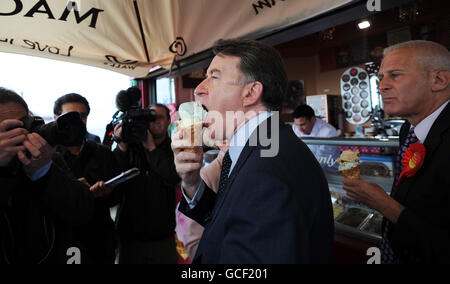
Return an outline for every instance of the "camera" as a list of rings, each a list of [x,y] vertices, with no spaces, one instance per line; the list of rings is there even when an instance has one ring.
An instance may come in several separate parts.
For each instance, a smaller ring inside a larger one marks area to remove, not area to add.
[[[129,144],[137,144],[143,142],[147,140],[147,131],[149,127],[150,122],[156,121],[156,112],[153,110],[134,108],[122,112],[120,116],[115,115],[112,124],[115,125],[122,123],[122,133],[121,142]]]
[[[114,126],[122,122],[122,137],[120,138],[113,136],[113,140],[117,142],[117,143],[124,142],[128,144],[137,144],[147,140],[147,132],[150,122],[156,121],[157,116],[155,110],[141,109],[141,92],[139,88],[135,87],[131,87],[126,90],[123,90],[118,93],[116,97],[116,103],[118,110],[114,115],[111,124]]]
[[[85,138],[87,130],[85,125],[82,121],[79,112],[71,112],[60,116],[57,120],[46,124],[42,118],[35,116],[26,116],[20,119],[23,123],[23,127],[31,133],[36,133],[43,137],[51,146],[61,145],[66,147],[81,146]]]

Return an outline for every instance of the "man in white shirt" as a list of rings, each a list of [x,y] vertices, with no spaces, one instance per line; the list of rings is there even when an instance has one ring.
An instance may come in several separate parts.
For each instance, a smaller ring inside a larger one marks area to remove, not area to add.
[[[331,125],[325,122],[319,118],[316,118],[314,110],[310,106],[306,105],[301,105],[296,108],[293,113],[294,120],[294,124],[292,126],[294,133],[299,137],[320,137],[325,138],[330,137],[334,137],[338,136],[336,129]]]
[[[338,134],[335,128],[331,125],[318,118],[316,118],[314,110],[308,105],[301,105],[296,108],[293,113],[294,121],[292,128],[295,134],[300,138],[324,138],[337,137]],[[328,172],[336,172],[338,169],[338,162],[331,162],[337,160],[340,154],[339,147],[326,145],[312,145],[308,144],[308,146],[324,170]]]
[[[406,118],[408,122],[403,125],[400,135],[400,149],[398,157],[399,168],[390,196],[376,184],[370,184],[361,180],[344,179],[344,187],[349,197],[381,212],[385,217],[383,228],[382,255],[382,263],[448,263],[450,252],[449,236],[450,232],[450,205],[449,201],[450,179],[448,169],[450,157],[450,54],[447,48],[434,42],[424,41],[410,41],[387,48],[379,72],[381,93],[387,114]],[[413,153],[409,162],[407,153],[412,144],[424,149],[425,158],[419,159]],[[404,178],[399,177],[399,172],[408,173]]]

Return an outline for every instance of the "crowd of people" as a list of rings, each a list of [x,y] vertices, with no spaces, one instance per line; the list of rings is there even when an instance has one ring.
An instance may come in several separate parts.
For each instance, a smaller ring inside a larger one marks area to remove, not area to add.
[[[54,104],[54,117],[56,121],[68,113],[78,113],[83,126],[81,143],[51,145],[42,137],[41,128],[26,124],[24,117],[31,117],[27,104],[17,93],[0,87],[0,131],[1,207],[0,236],[1,244],[0,263],[66,263],[74,260],[72,250],[78,252],[76,263],[93,264],[134,263],[178,263],[174,238],[175,224],[175,187],[179,181],[175,168],[167,128],[171,122],[168,108],[159,104],[151,106],[156,115],[154,121],[149,122],[146,138],[141,144],[129,145],[122,141],[114,151],[101,144],[100,138],[86,131],[86,125],[90,110],[89,103],[83,96],[73,93],[62,96]],[[133,167],[140,169],[140,175],[130,181],[114,186],[104,182]],[[111,207],[119,206],[115,221],[111,216]],[[121,138],[121,123],[115,128],[115,137]],[[135,88],[129,88],[128,92],[141,92]]]
[[[278,120],[288,82],[282,60],[276,49],[253,40],[232,39],[217,41],[213,47],[215,56],[208,69],[206,78],[195,88],[195,98],[209,111],[225,115],[236,114],[231,121],[223,119],[223,123],[205,123],[213,140],[228,142],[221,145],[218,157],[205,167],[202,151],[185,151],[196,146],[183,139],[183,132],[175,131],[171,138],[167,132],[171,121],[170,110],[162,104],[150,105],[154,117],[146,127],[146,133],[138,143],[125,142],[122,123],[110,126],[117,147],[110,149],[111,141],[100,142],[100,138],[88,132],[86,126],[90,111],[89,103],[83,96],[73,93],[62,96],[54,104],[55,121],[70,113],[78,113],[83,126],[81,142],[53,145],[45,139],[49,135],[26,123],[31,114],[26,102],[16,92],[0,87],[0,263],[97,263],[101,264],[158,263],[178,263],[177,240],[181,240],[193,263],[330,263],[332,259],[334,231],[333,211],[327,180],[321,167],[312,152],[298,137],[337,137],[336,129],[317,118],[311,108],[303,105],[294,111],[295,120],[292,127]],[[384,214],[382,250],[383,263],[446,262],[450,253],[449,200],[450,182],[446,164],[450,157],[450,53],[444,46],[428,41],[411,41],[387,48],[380,70],[380,89],[387,113],[409,119],[400,132],[400,146],[413,140],[423,144],[428,152],[417,175],[395,180],[390,197],[378,185],[359,180],[344,179],[343,187],[351,198]],[[105,182],[131,168],[139,169],[139,176],[120,184]],[[261,132],[279,145],[276,155],[266,156],[262,153],[268,146]],[[175,232],[180,219],[178,214],[185,214],[183,236],[176,237]],[[177,187],[182,193],[178,208],[175,201]],[[109,211],[117,205],[118,209],[114,221]],[[136,93],[139,89],[131,88],[123,92]],[[405,154],[401,146],[398,161]]]

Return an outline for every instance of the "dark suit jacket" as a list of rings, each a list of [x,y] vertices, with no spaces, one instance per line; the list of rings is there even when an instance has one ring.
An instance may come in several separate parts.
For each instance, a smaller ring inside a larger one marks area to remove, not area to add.
[[[21,172],[13,175],[5,168],[0,169],[0,223],[0,263],[37,263],[41,261],[45,263],[66,263],[70,257],[66,255],[68,249],[74,245],[66,231],[62,231],[54,223],[61,222],[71,226],[76,226],[88,223],[92,216],[94,209],[94,199],[92,194],[86,186],[79,182],[68,178],[57,165],[52,165],[48,173],[39,180],[33,182]]]
[[[146,242],[160,240],[168,238],[174,235],[175,229],[175,187],[180,180],[175,168],[173,153],[171,147],[171,139],[168,138],[151,152],[147,151],[148,159],[131,151],[124,153],[118,147],[114,152],[116,159],[123,171],[135,167],[140,168],[141,174],[135,178],[124,183],[120,189],[115,191],[114,196],[121,204],[116,217],[117,231],[121,239],[135,240]],[[146,155],[143,149],[142,149],[142,155]],[[145,165],[140,166],[140,162]]]
[[[404,178],[397,188],[394,198],[406,208],[401,214],[396,225],[391,224],[388,237],[394,252],[401,262],[408,263],[450,263],[450,174],[449,170],[450,156],[450,104],[448,104],[434,123],[424,143],[427,151],[425,160],[419,171],[412,178]],[[410,127],[410,123],[405,123],[402,127],[400,135],[400,143],[403,144]]]
[[[72,231],[73,238],[79,242],[82,258],[81,263],[86,264],[94,263],[97,264],[114,264],[115,258],[116,241],[115,224],[111,217],[110,210],[114,203],[108,198],[96,198],[94,214],[90,222],[87,225],[71,227],[64,223],[58,225]],[[94,185],[97,181],[107,181],[120,173],[113,153],[107,148],[92,141],[86,141],[82,150],[79,156],[72,155],[68,149],[62,146],[57,146],[57,150],[53,157],[53,162],[61,168],[69,178],[76,180],[80,178],[84,177],[90,185]]]
[[[206,227],[199,245],[194,262],[209,263],[328,263],[331,257],[334,229],[332,206],[327,181],[320,166],[306,145],[294,134],[289,126],[280,123],[279,144],[279,152],[275,157],[269,158],[261,157],[261,145],[250,147],[248,142],[244,148],[231,174],[225,192],[217,198],[214,192],[207,188],[197,206],[190,210],[183,197],[179,210]],[[259,126],[254,135],[266,124],[270,133],[270,118]]]

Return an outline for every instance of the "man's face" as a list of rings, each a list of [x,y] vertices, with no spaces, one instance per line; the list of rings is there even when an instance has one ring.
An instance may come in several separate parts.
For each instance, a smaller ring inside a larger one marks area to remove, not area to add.
[[[313,118],[310,120],[305,117],[301,117],[299,118],[295,118],[294,121],[295,124],[302,133],[306,135],[310,135],[314,126],[314,124],[315,120]]]
[[[62,106],[62,111],[61,115],[71,112],[78,112],[80,115],[82,120],[85,125],[87,124],[87,119],[88,115],[86,106],[84,104],[75,102],[70,102],[72,103],[64,103]]]
[[[207,78],[200,83],[195,90],[196,98],[203,105],[207,108],[209,112],[207,120],[210,124],[211,138],[218,139],[230,138],[234,131],[235,125],[229,125],[228,129],[225,127],[227,111],[243,111],[242,99],[245,86],[239,83],[244,76],[238,67],[241,59],[235,56],[219,55],[215,56],[208,69],[207,74]],[[218,123],[214,117],[219,116],[221,116],[223,123]]]
[[[170,123],[170,120],[167,116],[167,114],[166,110],[162,107],[155,106],[150,108],[156,112],[157,117],[156,121],[152,122],[150,122],[150,130],[154,138],[158,139],[159,138],[165,137],[167,135],[168,127]]]
[[[0,122],[1,122],[8,119],[20,119],[27,115],[25,108],[21,105],[16,103],[9,103],[5,104],[0,104]]]
[[[382,62],[379,73],[380,81],[380,90],[383,100],[385,110],[387,114],[408,118],[422,113],[433,100],[431,89],[429,82],[428,74],[414,59],[415,55],[413,49],[402,48],[391,52],[386,55]]]

